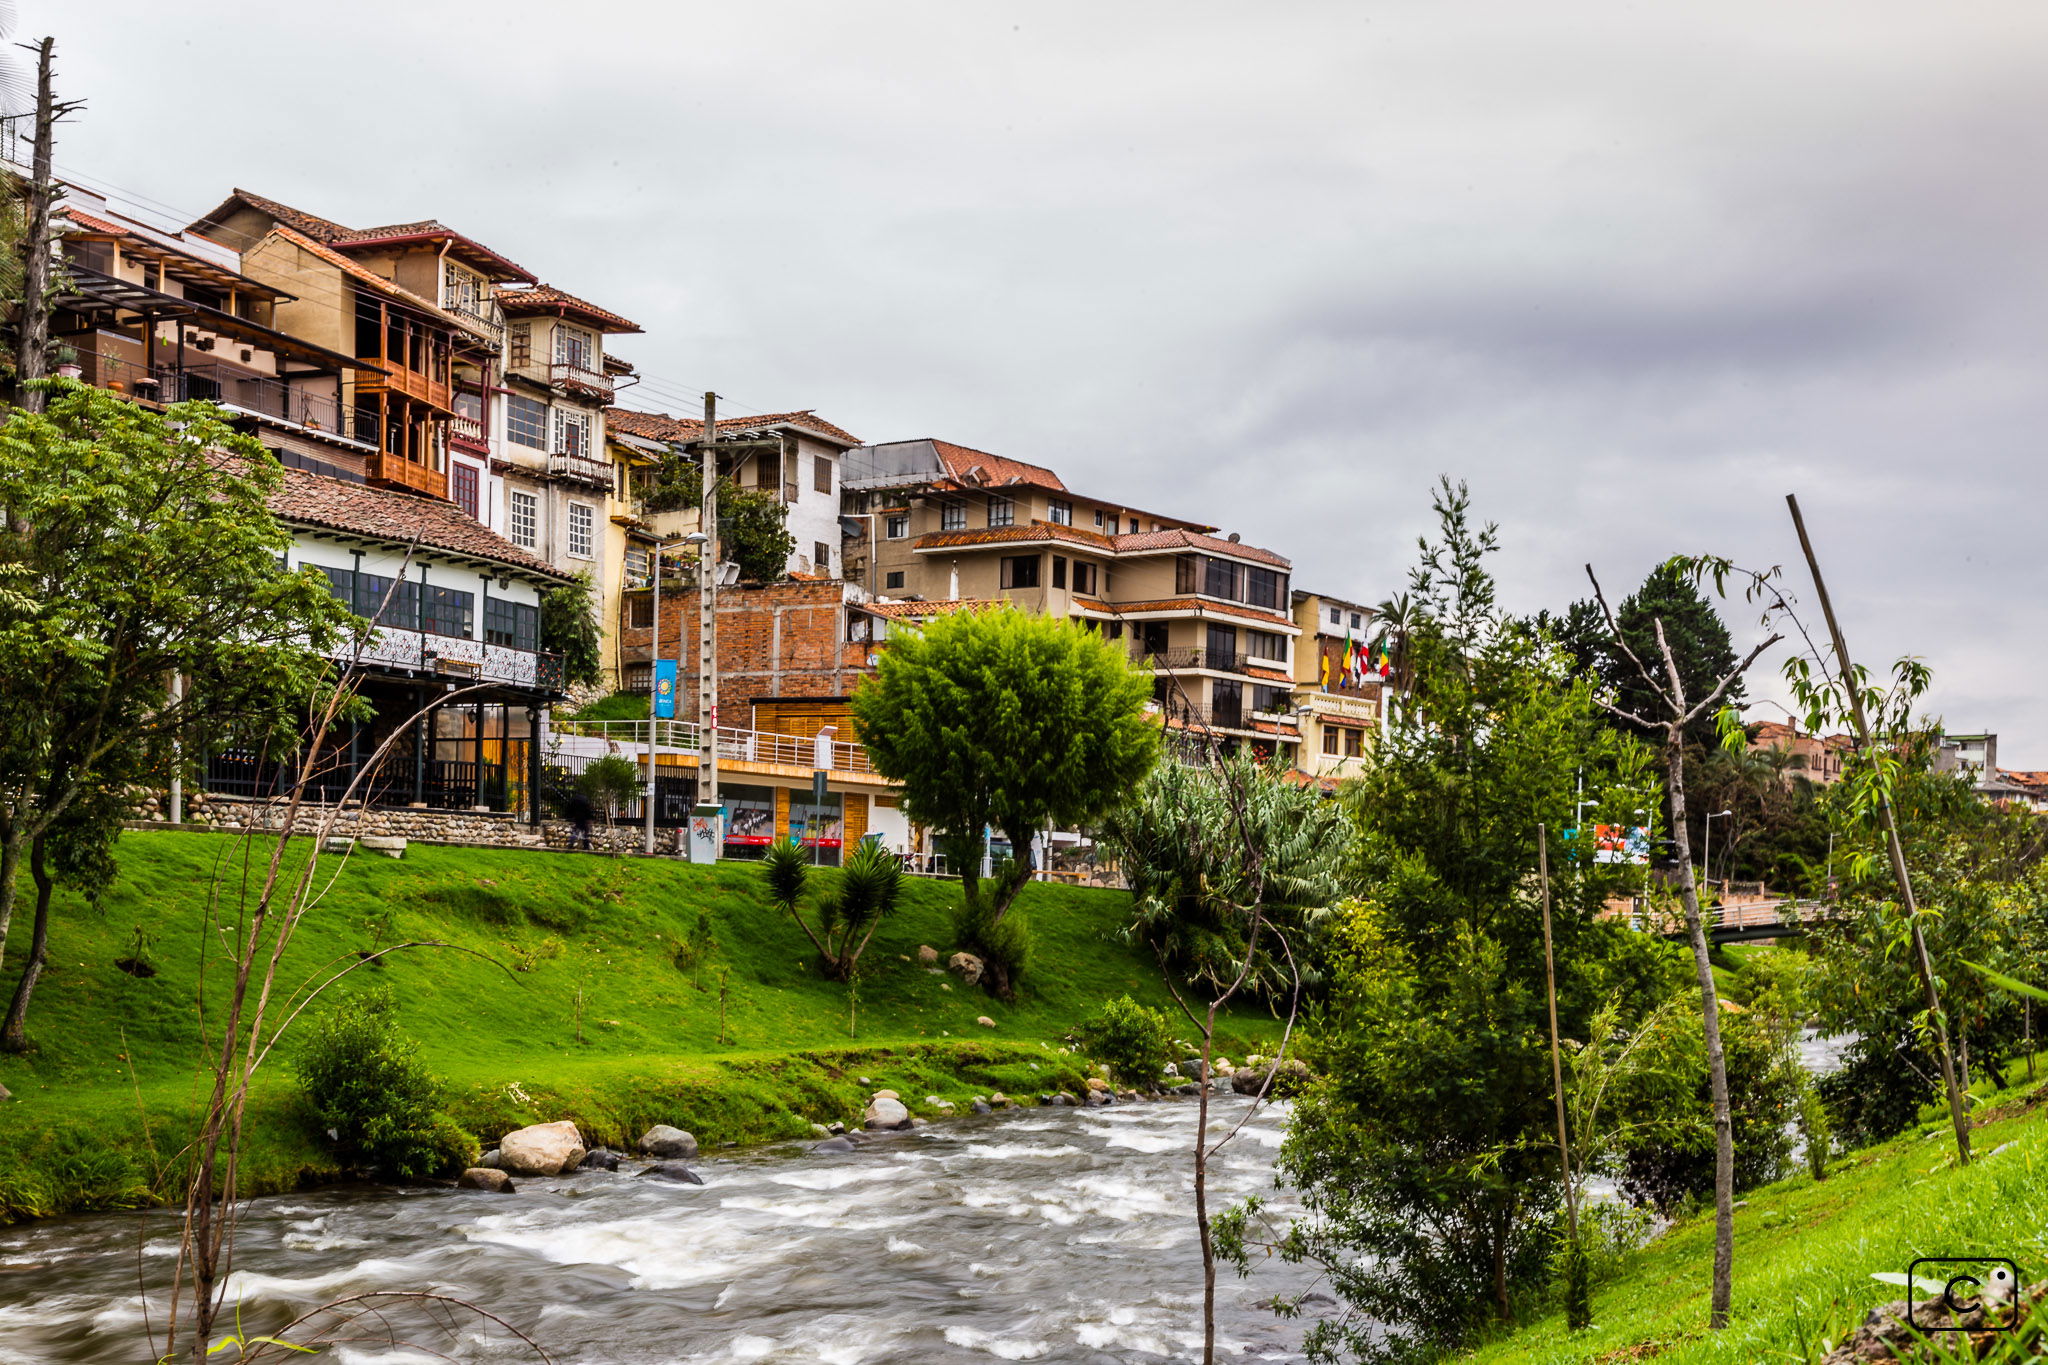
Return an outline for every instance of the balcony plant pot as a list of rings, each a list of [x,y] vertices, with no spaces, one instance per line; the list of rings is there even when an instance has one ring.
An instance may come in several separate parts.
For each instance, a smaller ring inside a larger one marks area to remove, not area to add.
[[[57,376],[69,379],[81,379],[83,374],[83,367],[75,363],[61,363],[54,368]]]

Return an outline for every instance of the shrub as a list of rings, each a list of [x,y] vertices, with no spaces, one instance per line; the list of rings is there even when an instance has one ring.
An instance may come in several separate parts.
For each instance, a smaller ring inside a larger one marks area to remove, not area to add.
[[[1075,1030],[1075,1036],[1091,1058],[1107,1063],[1113,1080],[1126,1086],[1150,1088],[1157,1085],[1168,1057],[1170,1041],[1166,1017],[1135,1002],[1128,994],[1106,1003],[1098,1014]]]
[[[414,1179],[452,1174],[477,1159],[477,1143],[438,1110],[442,1086],[417,1057],[418,1044],[399,1031],[389,990],[348,997],[322,1017],[296,1059],[296,1071],[317,1126],[330,1137],[345,1163],[388,1179]]]
[[[641,770],[631,761],[615,755],[607,755],[592,762],[576,779],[576,787],[596,809],[608,818],[615,818],[620,808],[635,798],[642,790]]]
[[[1017,984],[1027,969],[1031,953],[1029,933],[1023,912],[1013,903],[1008,913],[999,918],[988,897],[978,893],[969,895],[953,912],[954,939],[959,948],[983,960],[983,983],[990,993],[1005,1001],[1015,1000]]]

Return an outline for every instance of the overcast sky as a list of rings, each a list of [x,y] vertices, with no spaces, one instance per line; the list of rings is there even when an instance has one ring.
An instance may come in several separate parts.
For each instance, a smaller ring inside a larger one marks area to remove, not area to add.
[[[1667,554],[1711,549],[1760,566],[1797,560],[1782,495],[1801,496],[1859,660],[1926,656],[1951,729],[2000,731],[2003,767],[2048,769],[2048,610],[2040,548],[2048,423],[2048,7],[2014,4],[1159,3],[457,4],[23,0],[23,33],[58,35],[63,93],[91,104],[64,132],[59,167],[193,216],[237,184],[357,226],[435,216],[647,329],[618,346],[650,378],[628,403],[688,412],[710,386],[737,412],[811,407],[869,441],[934,436],[1055,467],[1073,487],[1216,523],[1293,558],[1299,586],[1373,602],[1403,585],[1438,473],[1469,480],[1478,510],[1501,523],[1503,601],[1520,612],[1582,596],[1589,557],[1617,597]]]

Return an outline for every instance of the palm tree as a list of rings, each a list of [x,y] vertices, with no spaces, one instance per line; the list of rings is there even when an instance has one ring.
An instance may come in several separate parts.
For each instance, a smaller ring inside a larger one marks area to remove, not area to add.
[[[1408,592],[1398,592],[1373,607],[1372,634],[1369,639],[1368,648],[1384,647],[1393,661],[1393,682],[1396,692],[1405,698],[1412,681],[1407,648],[1408,639],[1419,619],[1420,613]]]

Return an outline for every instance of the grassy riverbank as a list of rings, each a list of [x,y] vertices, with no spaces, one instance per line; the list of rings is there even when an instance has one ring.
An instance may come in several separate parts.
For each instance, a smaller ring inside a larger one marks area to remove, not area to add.
[[[804,1134],[810,1122],[855,1118],[871,1082],[896,1088],[920,1110],[927,1094],[963,1101],[993,1088],[1028,1094],[1079,1077],[1077,1060],[1058,1051],[1064,1032],[1120,993],[1171,1010],[1151,958],[1119,940],[1127,900],[1119,893],[1034,884],[1018,902],[1035,941],[1032,966],[1017,1003],[1004,1004],[916,960],[920,944],[949,949],[948,912],[958,884],[908,879],[902,905],[871,946],[852,1037],[846,986],[819,978],[807,939],[760,894],[758,868],[567,854],[413,846],[403,861],[365,855],[321,861],[322,893],[289,953],[279,981],[291,987],[378,945],[426,939],[447,946],[407,948],[353,974],[340,989],[390,986],[404,1027],[449,1088],[451,1114],[485,1139],[525,1122],[572,1117],[603,1141],[621,1141],[657,1120],[683,1125],[709,1145]],[[120,843],[120,877],[96,908],[60,892],[48,973],[31,1016],[32,1055],[0,1057],[0,1081],[16,1098],[0,1107],[0,1219],[144,1204],[176,1188],[178,1153],[203,1095],[197,1017],[198,972],[209,896],[231,907],[242,887],[247,843],[221,834],[135,832]],[[280,1058],[266,1068],[253,1094],[243,1191],[261,1193],[340,1175],[298,1108],[289,1069]],[[699,967],[677,963],[703,911],[717,942]],[[1226,1052],[1268,1035],[1268,1020],[1247,1017]],[[9,968],[27,943],[25,916],[18,916]],[[141,978],[115,964],[140,957],[155,973]]]
[[[1625,1260],[1617,1275],[1594,1289],[1594,1328],[1582,1334],[1566,1333],[1559,1313],[1470,1354],[1468,1360],[1526,1365],[1657,1360],[1663,1365],[1748,1361],[1817,1362],[1876,1305],[1902,1296],[1903,1289],[1871,1278],[1874,1272],[1903,1272],[1918,1255],[1998,1255],[2017,1260],[2029,1282],[2048,1274],[2048,1083],[1986,1099],[1972,1140],[1977,1162],[1958,1169],[1945,1116],[1890,1142],[1839,1159],[1824,1183],[1802,1176],[1750,1192],[1736,1214],[1734,1301],[1731,1328],[1712,1335],[1705,1330],[1713,1243],[1712,1213],[1685,1222]]]

